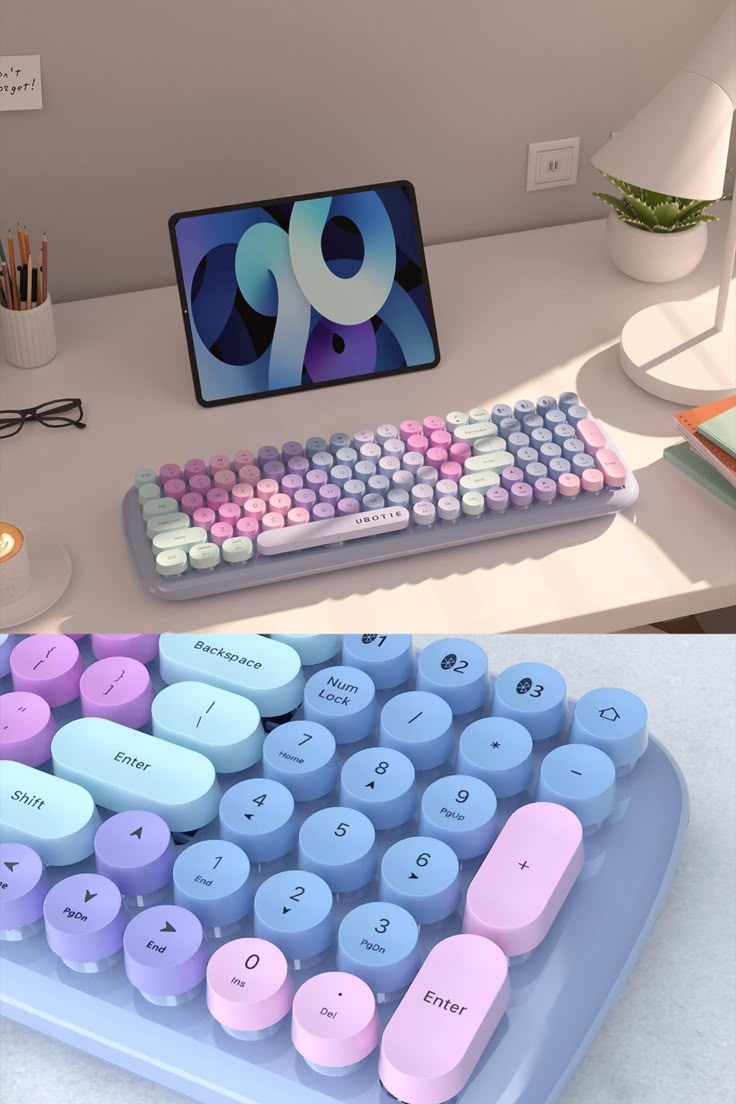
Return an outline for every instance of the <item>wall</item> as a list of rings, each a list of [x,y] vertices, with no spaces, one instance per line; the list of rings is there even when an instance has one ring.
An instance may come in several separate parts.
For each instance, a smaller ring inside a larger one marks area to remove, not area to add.
[[[0,114],[0,227],[21,218],[36,234],[49,233],[51,288],[58,301],[173,283],[166,219],[174,211],[402,177],[416,182],[426,240],[433,242],[598,217],[603,210],[589,194],[599,181],[586,158],[676,69],[723,6],[723,0],[515,0],[94,0],[4,0],[0,9],[0,54],[42,53],[44,110]],[[581,168],[578,186],[526,194],[524,188],[528,141],[581,135]]]

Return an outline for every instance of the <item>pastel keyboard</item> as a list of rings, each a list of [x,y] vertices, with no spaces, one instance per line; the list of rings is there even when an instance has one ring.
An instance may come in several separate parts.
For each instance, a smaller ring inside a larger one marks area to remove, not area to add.
[[[610,514],[630,506],[639,495],[636,479],[617,450],[575,393],[457,412],[355,431],[214,455],[138,469],[123,502],[123,524],[136,567],[145,588],[163,599],[185,599],[373,562]]]
[[[439,1104],[457,1097],[464,1104],[550,1104],[558,1099],[630,971],[661,908],[679,856],[687,821],[687,790],[675,763],[648,731],[646,704],[623,688],[594,688],[573,704],[561,672],[537,662],[517,664],[492,677],[486,651],[462,638],[438,639],[417,653],[410,636],[365,635],[0,637],[0,996],[4,1015],[208,1104],[327,1104],[331,1102]]]

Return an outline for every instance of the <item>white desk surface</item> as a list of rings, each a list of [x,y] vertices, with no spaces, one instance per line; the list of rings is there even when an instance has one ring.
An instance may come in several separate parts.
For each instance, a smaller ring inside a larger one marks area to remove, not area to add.
[[[736,1053],[733,1046],[736,1015],[736,808],[733,795],[736,770],[736,693],[732,674],[736,665],[736,639],[722,636],[662,636],[474,637],[487,650],[493,671],[531,657],[554,665],[565,675],[572,698],[598,686],[614,683],[638,694],[647,702],[651,730],[678,760],[689,786],[691,814],[683,855],[661,915],[630,978],[559,1104],[723,1104],[736,1098]],[[27,1101],[33,1104],[180,1104],[184,1098],[17,1025],[0,1021],[0,1099],[6,1104]],[[417,637],[423,647],[431,638]]]
[[[0,445],[2,516],[24,527],[62,536],[73,555],[72,586],[53,609],[27,626],[31,631],[123,631],[217,629],[358,631],[370,624],[393,630],[611,631],[736,603],[736,529],[733,511],[663,459],[662,448],[676,440],[671,421],[676,408],[637,389],[618,368],[617,339],[626,318],[648,304],[670,298],[714,297],[723,224],[717,224],[706,259],[692,276],[674,285],[645,285],[623,276],[607,260],[602,220],[430,247],[428,259],[443,359],[437,370],[206,410],[195,405],[177,293],[173,287],[65,304],[56,308],[59,353],[51,364],[32,371],[0,364],[1,407],[19,408],[57,397],[81,396],[89,428],[52,430],[33,424]],[[595,520],[196,601],[164,603],[143,591],[121,535],[120,501],[137,467],[327,432],[567,390],[575,390],[612,434],[640,480],[641,497],[628,516]]]

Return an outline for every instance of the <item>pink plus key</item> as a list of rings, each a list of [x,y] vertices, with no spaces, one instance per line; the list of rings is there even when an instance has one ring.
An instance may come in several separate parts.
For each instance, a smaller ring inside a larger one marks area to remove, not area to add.
[[[51,741],[58,727],[47,702],[37,694],[21,691],[8,693],[0,697],[0,760],[13,760],[32,767],[38,767],[50,758]]]
[[[292,1041],[295,1048],[312,1068],[334,1074],[351,1072],[370,1055],[377,1045],[380,1031],[374,994],[363,979],[345,972],[334,971],[312,976],[298,990],[292,1004]]]
[[[281,950],[268,941],[257,938],[240,938],[219,947],[209,960],[206,976],[207,1007],[212,1016],[231,1036],[250,1040],[263,1038],[273,1033],[290,1010],[292,1001],[292,984],[289,976],[287,960]]]
[[[606,444],[605,436],[596,422],[589,418],[584,418],[579,421],[575,427],[577,436],[582,440],[585,446],[585,451],[591,455],[595,456],[599,449],[605,448]]]
[[[141,728],[151,720],[151,709],[154,693],[149,673],[145,666],[137,660],[122,656],[103,659],[94,663],[84,671],[80,683],[80,693],[83,716],[103,718],[136,729]]]
[[[83,663],[77,644],[66,636],[55,634],[40,634],[28,637],[16,646],[10,655],[10,666],[13,686],[16,691],[26,691],[40,695],[52,707],[63,705],[75,700],[79,694],[79,684],[83,669]]]
[[[141,663],[146,664],[159,657],[159,634],[92,634],[91,641],[92,652],[97,660],[112,657],[128,657],[137,660]]]

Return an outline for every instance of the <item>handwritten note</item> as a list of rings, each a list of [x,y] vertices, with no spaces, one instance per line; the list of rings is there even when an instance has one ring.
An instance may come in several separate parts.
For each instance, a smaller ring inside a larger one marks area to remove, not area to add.
[[[0,111],[42,109],[41,66],[41,55],[24,55],[22,56],[0,56]]]

